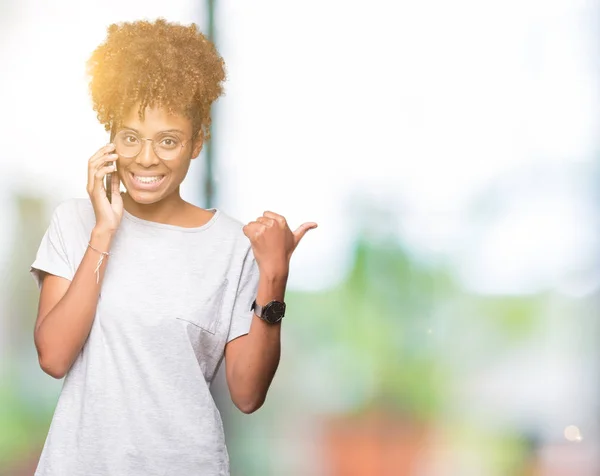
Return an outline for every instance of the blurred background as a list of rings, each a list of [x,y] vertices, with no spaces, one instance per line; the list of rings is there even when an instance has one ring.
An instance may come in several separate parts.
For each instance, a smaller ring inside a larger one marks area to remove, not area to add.
[[[109,140],[90,107],[84,63],[112,22],[158,18],[197,24],[213,37],[227,64],[226,96],[215,105],[213,141],[193,165],[182,193],[197,206],[216,206],[246,223],[270,209],[285,215],[293,229],[306,220],[318,222],[294,255],[288,289],[281,364],[265,406],[250,417],[233,409],[221,373],[213,387],[225,424],[233,476],[590,476],[600,474],[599,179],[599,0],[559,0],[289,1],[93,0],[3,0],[0,4],[0,144],[0,475],[32,475],[62,386],[39,369],[32,337],[39,293],[28,271],[54,206],[71,197],[85,197],[87,158]]]

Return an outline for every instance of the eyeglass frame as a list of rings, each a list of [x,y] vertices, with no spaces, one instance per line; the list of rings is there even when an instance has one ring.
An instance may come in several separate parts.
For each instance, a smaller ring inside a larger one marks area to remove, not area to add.
[[[115,143],[115,152],[117,152],[116,147],[116,139],[118,135],[125,131],[129,131],[140,140],[152,142],[152,149],[155,155],[161,160],[167,160],[165,161],[176,160],[174,159],[164,159],[157,153],[154,139],[161,134],[167,134],[170,132],[160,132],[155,134],[154,138],[139,137],[135,130],[124,128],[114,134],[112,142]],[[184,141],[182,139],[180,149],[177,158],[181,154],[181,150],[191,141],[195,140],[198,135],[198,130],[190,138]],[[142,153],[144,149],[144,145],[142,142],[140,150],[137,154],[131,156],[127,156],[123,155],[122,157],[126,159],[134,159]]]

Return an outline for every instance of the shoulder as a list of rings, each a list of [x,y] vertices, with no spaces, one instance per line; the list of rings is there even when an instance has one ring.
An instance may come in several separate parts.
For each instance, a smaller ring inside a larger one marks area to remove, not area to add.
[[[55,208],[52,217],[53,224],[58,227],[64,233],[82,228],[87,228],[94,225],[95,221],[95,217],[92,205],[89,199],[81,198],[73,198],[60,202]]]
[[[247,250],[251,245],[249,240],[243,232],[244,223],[221,209],[218,209],[218,216],[215,217],[221,231],[229,237],[230,237],[237,247]]]
[[[258,269],[252,246],[249,238],[245,235],[243,229],[246,224],[219,209],[219,215],[217,219],[222,230],[226,230],[227,236],[231,239],[223,241],[228,241],[231,243],[230,256],[230,261],[231,271],[238,277],[233,281],[237,282],[243,276],[248,280],[253,280],[258,279]]]
[[[221,209],[218,209],[218,213],[217,220],[220,222],[221,226],[225,227],[231,231],[241,231],[244,225],[241,221],[228,214],[227,212]]]
[[[54,214],[60,218],[66,218],[70,217],[74,215],[87,215],[91,212],[93,215],[93,210],[92,205],[89,199],[81,198],[71,198],[61,202],[55,207]]]

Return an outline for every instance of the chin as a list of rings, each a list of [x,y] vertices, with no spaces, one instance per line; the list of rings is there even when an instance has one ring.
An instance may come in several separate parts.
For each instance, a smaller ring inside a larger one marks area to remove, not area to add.
[[[127,189],[128,194],[134,202],[143,205],[150,205],[161,201],[164,197],[163,193],[159,193],[153,192],[154,193],[144,192],[140,193],[139,191]]]

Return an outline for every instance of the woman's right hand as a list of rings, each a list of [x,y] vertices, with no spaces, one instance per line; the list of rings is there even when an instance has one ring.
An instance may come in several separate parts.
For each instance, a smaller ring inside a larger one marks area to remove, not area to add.
[[[123,202],[119,190],[119,179],[115,165],[118,155],[114,153],[115,144],[108,144],[96,152],[88,161],[88,176],[87,191],[92,203],[96,219],[96,229],[102,231],[113,233],[117,230],[121,221],[123,214]],[[112,174],[112,204],[107,198],[104,183],[104,178],[108,173]]]

